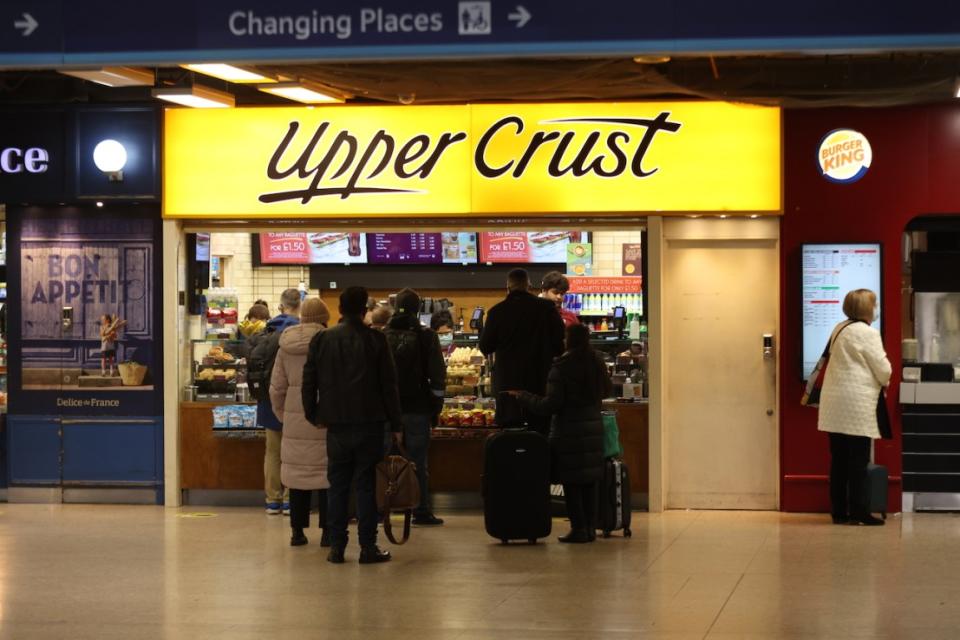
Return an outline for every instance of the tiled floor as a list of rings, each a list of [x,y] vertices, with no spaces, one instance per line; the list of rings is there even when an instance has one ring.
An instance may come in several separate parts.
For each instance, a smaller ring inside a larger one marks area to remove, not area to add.
[[[635,514],[633,539],[614,538],[583,547],[555,543],[502,547],[484,535],[479,515],[449,515],[447,527],[416,530],[409,545],[394,549],[395,561],[381,566],[328,565],[315,530],[307,547],[289,548],[287,520],[250,509],[168,510],[152,507],[0,505],[0,638],[168,638],[302,638],[424,640],[436,639],[629,639],[903,638],[931,640],[960,638],[960,515],[896,516],[884,528],[833,527],[825,516],[738,512],[671,512],[661,515]],[[213,517],[191,517],[191,511],[214,513]],[[356,560],[357,549],[350,547],[347,560]]]

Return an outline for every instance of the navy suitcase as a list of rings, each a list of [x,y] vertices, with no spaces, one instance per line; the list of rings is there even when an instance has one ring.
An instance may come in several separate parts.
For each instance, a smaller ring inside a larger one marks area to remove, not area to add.
[[[597,529],[602,531],[603,537],[608,538],[613,531],[622,530],[624,537],[632,537],[632,532],[630,527],[632,511],[630,486],[628,469],[620,458],[608,458],[604,465],[604,475],[600,487],[600,493],[598,503],[598,516]]]
[[[867,508],[869,513],[880,513],[883,519],[887,518],[888,505],[887,501],[889,480],[888,471],[885,466],[871,463],[867,468],[866,486]]]
[[[549,537],[552,528],[549,473],[550,469],[549,445],[545,437],[535,432],[526,430],[505,430],[490,436],[485,443],[482,484],[484,508],[484,522],[487,533],[505,544],[512,540],[526,540],[534,545],[539,538]]]

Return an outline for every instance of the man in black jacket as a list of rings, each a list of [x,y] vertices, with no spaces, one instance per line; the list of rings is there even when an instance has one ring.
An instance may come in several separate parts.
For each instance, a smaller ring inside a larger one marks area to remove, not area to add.
[[[377,547],[377,509],[375,493],[375,466],[383,458],[383,429],[386,422],[398,443],[402,438],[402,426],[395,365],[384,335],[364,325],[363,321],[368,295],[363,287],[349,287],[340,296],[341,321],[337,326],[319,333],[312,339],[303,373],[302,393],[305,416],[312,424],[327,427],[328,480],[328,525],[332,545],[327,561],[338,564],[344,562],[344,552],[348,541],[347,512],[351,480],[356,476],[358,533],[361,550],[359,562],[363,564],[389,561],[391,556]]]
[[[507,282],[508,294],[505,300],[495,305],[490,309],[479,343],[480,350],[486,355],[494,354],[493,374],[492,381],[494,394],[509,390],[521,390],[540,395],[545,394],[547,377],[554,358],[563,353],[564,326],[555,304],[548,300],[536,297],[529,292],[529,277],[525,269],[515,269],[509,272]],[[549,421],[538,416],[529,416],[528,421],[531,427],[546,433]]]
[[[421,300],[418,294],[410,289],[404,289],[396,295],[396,311],[385,327],[384,332],[398,370],[400,399],[404,429],[404,440],[408,454],[416,466],[420,489],[420,504],[413,514],[413,522],[417,525],[442,525],[443,521],[431,512],[428,490],[428,452],[432,428],[442,409],[445,390],[446,368],[438,337],[432,329],[422,327],[419,318]]]

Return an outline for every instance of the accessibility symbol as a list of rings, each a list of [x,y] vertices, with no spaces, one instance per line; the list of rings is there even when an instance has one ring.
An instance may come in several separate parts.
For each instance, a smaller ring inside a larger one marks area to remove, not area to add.
[[[489,35],[492,31],[492,17],[491,2],[486,0],[476,0],[472,1],[459,1],[458,24],[459,35]]]

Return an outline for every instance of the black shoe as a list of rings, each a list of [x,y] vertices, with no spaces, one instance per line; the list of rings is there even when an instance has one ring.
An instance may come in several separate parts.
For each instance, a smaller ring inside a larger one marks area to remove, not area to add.
[[[323,529],[320,543],[320,547],[327,548],[331,546],[330,536],[327,529]]]
[[[849,524],[856,526],[881,526],[885,525],[885,521],[868,514],[864,516],[852,518],[850,519]]]
[[[303,531],[303,529],[293,528],[290,542],[290,546],[300,546],[308,544],[308,540]]]
[[[843,525],[849,523],[850,519],[848,516],[842,515],[832,515],[832,520],[833,524],[838,525]]]
[[[331,563],[338,564],[343,564],[345,561],[344,553],[344,549],[340,548],[332,547],[327,557],[327,561]]]
[[[435,516],[434,514],[430,513],[422,515],[414,515],[412,522],[413,524],[419,526],[439,526],[444,524],[444,520]]]
[[[590,542],[589,537],[587,532],[583,530],[571,530],[567,535],[558,537],[558,540],[562,543],[582,544]]]
[[[587,530],[587,536],[588,542],[595,542],[596,540],[596,529],[592,528],[591,528]]]
[[[387,562],[391,560],[391,554],[378,548],[375,544],[367,547],[362,547],[359,559],[359,564],[370,564]]]

